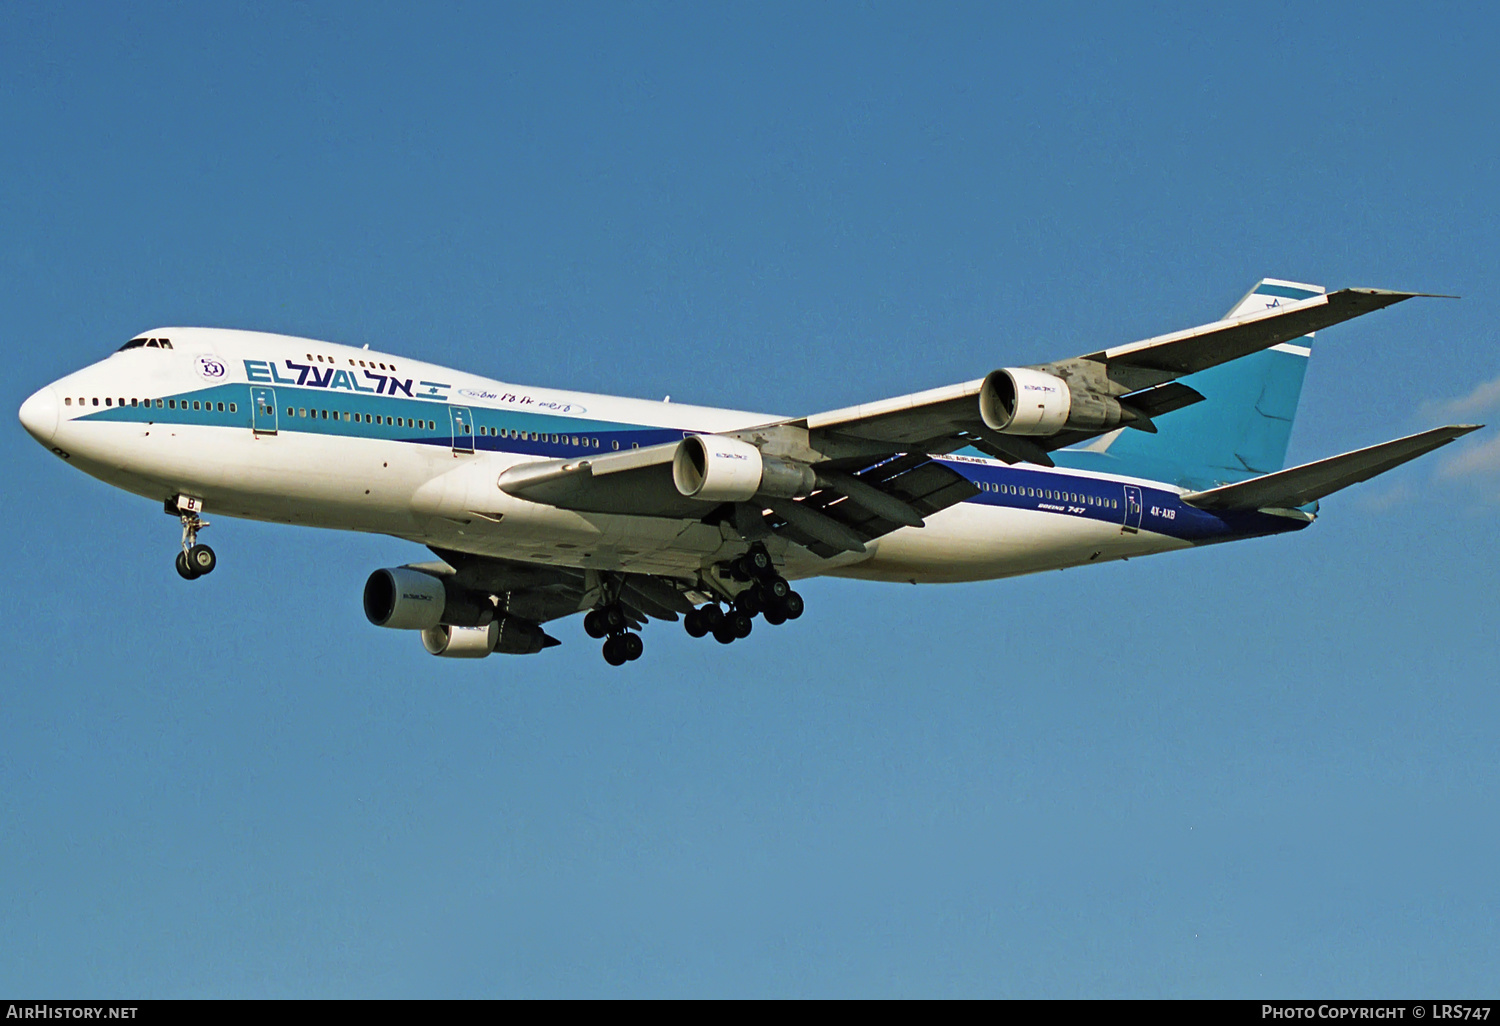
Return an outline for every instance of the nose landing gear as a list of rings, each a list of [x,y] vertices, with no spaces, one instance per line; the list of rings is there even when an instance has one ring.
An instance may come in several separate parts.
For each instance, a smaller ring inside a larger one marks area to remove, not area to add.
[[[176,557],[175,564],[177,572],[186,580],[193,580],[212,572],[216,566],[216,555],[210,547],[197,541],[197,532],[211,525],[206,521],[201,519],[202,501],[185,495],[179,495],[167,500],[165,510],[168,514],[178,516],[183,529],[181,550]]]

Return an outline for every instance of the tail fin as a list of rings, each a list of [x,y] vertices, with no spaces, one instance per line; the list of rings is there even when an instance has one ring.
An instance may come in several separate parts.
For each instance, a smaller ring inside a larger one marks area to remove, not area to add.
[[[1282,470],[1314,336],[1308,336],[1178,379],[1203,394],[1206,400],[1161,418],[1157,435],[1128,430],[1113,432],[1082,448],[1099,456],[1082,458],[1090,468],[1172,482],[1201,490]],[[1230,310],[1228,320],[1325,293],[1324,287],[1264,278]],[[1072,466],[1074,459],[1058,460]]]

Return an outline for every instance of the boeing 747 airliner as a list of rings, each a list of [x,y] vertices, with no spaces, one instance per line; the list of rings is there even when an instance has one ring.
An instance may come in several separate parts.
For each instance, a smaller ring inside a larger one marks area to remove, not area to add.
[[[1002,368],[976,380],[810,416],[786,417],[518,386],[378,351],[259,332],[206,328],[161,328],[142,333],[108,357],[40,389],[21,406],[20,422],[48,450],[95,478],[158,502],[182,524],[177,572],[190,581],[213,571],[217,557],[200,539],[205,513],[391,535],[428,546],[436,560],[373,571],[363,589],[364,612],[376,626],[417,631],[429,653],[450,658],[533,653],[558,643],[544,627],[577,612],[613,666],[640,657],[646,621],[684,619],[688,634],[727,644],[750,635],[755,616],[775,626],[801,616],[804,601],[788,582],[823,575],[918,583],[998,578],[1298,530],[1314,521],[1318,499],[1449,443],[1478,425],[1450,425],[1291,469],[1282,467],[1314,332],[1419,294],[1371,289],[1338,290],[1266,278],[1219,322],[1042,365]]]

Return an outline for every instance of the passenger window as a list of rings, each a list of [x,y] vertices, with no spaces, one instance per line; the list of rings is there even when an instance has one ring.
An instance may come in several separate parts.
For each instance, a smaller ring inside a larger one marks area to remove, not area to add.
[[[621,444],[616,440],[612,442],[612,450],[619,450]]]
[[[72,397],[65,397],[65,406],[72,406]]]
[[[155,399],[155,407],[159,409],[163,407],[163,400],[159,399]],[[231,411],[235,410],[234,409],[234,404],[231,404]]]

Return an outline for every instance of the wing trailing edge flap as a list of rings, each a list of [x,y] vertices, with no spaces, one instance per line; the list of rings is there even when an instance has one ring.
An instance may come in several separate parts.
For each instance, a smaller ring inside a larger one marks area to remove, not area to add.
[[[1181,498],[1187,504],[1206,510],[1294,509],[1376,476],[1449,443],[1484,425],[1449,425],[1241,482],[1204,491],[1186,493]]]
[[[777,501],[764,520],[771,531],[827,559],[848,551],[863,551],[867,542],[911,524],[911,515],[923,519],[979,493],[977,488],[959,473],[921,453],[910,453],[885,459],[855,472],[818,468],[823,481],[828,485],[805,499]],[[858,486],[840,488],[837,474],[853,477]],[[882,504],[870,495],[873,490],[900,505]]]

